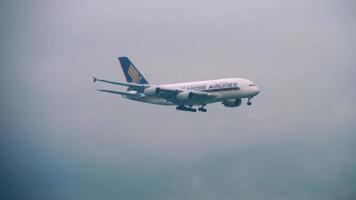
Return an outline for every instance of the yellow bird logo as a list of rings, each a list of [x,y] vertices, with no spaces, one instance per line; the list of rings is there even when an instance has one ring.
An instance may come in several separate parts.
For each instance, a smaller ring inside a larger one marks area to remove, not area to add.
[[[141,77],[138,71],[134,68],[132,64],[131,64],[128,70],[128,73],[131,78],[132,82],[137,83],[139,83],[141,79]]]

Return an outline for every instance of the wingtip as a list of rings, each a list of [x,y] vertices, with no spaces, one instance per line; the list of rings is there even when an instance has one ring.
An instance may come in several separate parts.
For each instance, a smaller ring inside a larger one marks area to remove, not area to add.
[[[94,84],[97,80],[97,78],[95,77],[93,77],[93,82]]]

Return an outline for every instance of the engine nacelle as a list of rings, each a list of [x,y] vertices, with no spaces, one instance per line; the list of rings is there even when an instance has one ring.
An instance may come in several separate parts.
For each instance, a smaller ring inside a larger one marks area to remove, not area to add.
[[[187,102],[187,101],[191,101],[193,98],[193,92],[185,91],[183,92],[178,93],[176,97],[178,101]]]
[[[242,101],[241,99],[231,99],[223,101],[223,105],[226,107],[237,107],[241,105]]]
[[[150,87],[145,89],[144,88],[143,94],[144,92],[144,95],[152,97],[154,96],[158,96],[160,93],[160,88],[158,87]]]

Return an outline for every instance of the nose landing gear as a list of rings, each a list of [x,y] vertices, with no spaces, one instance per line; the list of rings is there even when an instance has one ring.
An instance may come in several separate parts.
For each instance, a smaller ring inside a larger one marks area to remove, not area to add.
[[[250,106],[252,105],[252,103],[251,100],[250,102],[251,98],[248,98],[247,105]]]

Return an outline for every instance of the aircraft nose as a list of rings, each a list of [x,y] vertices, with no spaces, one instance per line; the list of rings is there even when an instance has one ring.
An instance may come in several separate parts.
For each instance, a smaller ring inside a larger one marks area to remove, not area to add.
[[[260,92],[259,88],[256,86],[255,87],[254,94],[255,96],[259,94]]]

